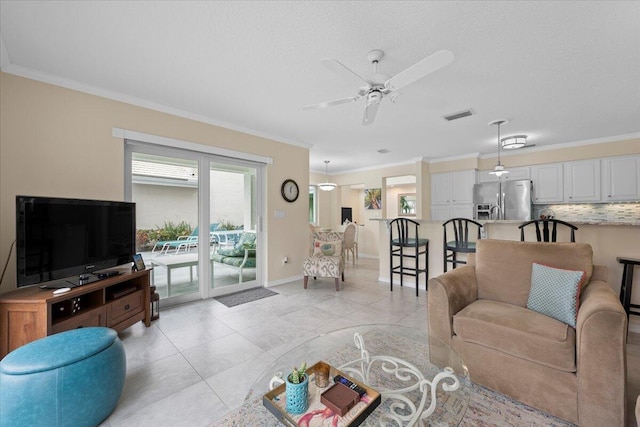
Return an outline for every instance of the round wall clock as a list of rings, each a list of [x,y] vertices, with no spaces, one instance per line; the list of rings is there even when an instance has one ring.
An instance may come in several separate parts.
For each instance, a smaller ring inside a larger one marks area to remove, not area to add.
[[[281,193],[283,198],[288,202],[293,202],[298,199],[299,193],[299,189],[298,185],[294,180],[290,179],[286,179],[282,184],[281,189]]]

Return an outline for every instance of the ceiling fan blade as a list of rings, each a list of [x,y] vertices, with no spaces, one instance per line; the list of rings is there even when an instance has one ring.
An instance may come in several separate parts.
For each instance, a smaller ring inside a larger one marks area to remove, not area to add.
[[[354,96],[356,97],[351,97],[343,98],[312,105],[310,105],[302,107],[304,110],[322,108],[356,101],[362,98],[361,96]]]
[[[368,125],[372,123],[375,119],[379,104],[381,103],[377,102],[374,102],[376,103],[368,103],[365,107],[362,123],[362,125]]]
[[[402,88],[451,63],[455,58],[454,54],[448,50],[441,50],[427,57],[387,80],[384,85],[386,89],[397,90]]]
[[[365,86],[369,86],[370,83],[346,66],[338,61],[333,59],[322,59],[321,63],[327,68],[340,76],[349,83],[357,87]]]

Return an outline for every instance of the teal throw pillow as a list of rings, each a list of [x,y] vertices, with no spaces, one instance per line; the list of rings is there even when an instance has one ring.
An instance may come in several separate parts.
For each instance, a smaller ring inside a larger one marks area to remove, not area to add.
[[[328,241],[314,240],[314,256],[340,256],[342,248],[341,241]]]
[[[585,277],[585,272],[559,269],[535,263],[532,264],[531,287],[527,305],[527,308],[561,321],[575,328],[579,302],[579,295],[582,283]]]

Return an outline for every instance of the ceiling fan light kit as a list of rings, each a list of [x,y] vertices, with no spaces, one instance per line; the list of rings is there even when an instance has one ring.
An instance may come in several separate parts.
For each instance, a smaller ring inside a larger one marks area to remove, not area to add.
[[[318,184],[318,188],[323,191],[331,191],[337,188],[337,184],[330,182],[329,183],[328,174],[328,165],[330,161],[328,160],[324,160],[325,166],[325,177],[326,181]]]
[[[509,171],[505,169],[503,164],[501,163],[500,154],[501,143],[500,134],[500,126],[505,123],[507,123],[507,120],[496,120],[489,123],[490,126],[497,126],[498,130],[498,140],[497,138],[498,146],[498,161],[493,170],[488,173],[496,176],[496,177],[500,178],[500,177],[509,173]]]
[[[504,137],[501,141],[502,148],[507,150],[514,149],[522,148],[526,145],[526,141],[527,135],[513,135],[515,136]]]
[[[365,107],[362,122],[363,126],[371,124],[375,119],[379,105],[383,99],[388,97],[391,102],[395,102],[398,95],[397,91],[435,71],[447,65],[455,59],[454,54],[447,50],[441,50],[427,57],[392,77],[382,73],[378,73],[377,66],[384,56],[384,51],[376,49],[369,52],[366,57],[373,67],[373,73],[367,80],[335,59],[323,59],[321,63],[334,72],[341,75],[344,79],[358,87],[357,96],[343,98],[303,107],[303,109],[310,109],[323,108],[365,99]]]

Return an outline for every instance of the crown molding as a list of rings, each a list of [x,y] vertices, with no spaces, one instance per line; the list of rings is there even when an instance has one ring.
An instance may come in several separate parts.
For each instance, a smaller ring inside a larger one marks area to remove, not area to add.
[[[476,152],[472,153],[454,156],[438,158],[427,159],[424,161],[430,164],[433,163],[439,163],[451,161],[464,160],[472,158],[477,158],[481,157],[479,152]]]

